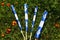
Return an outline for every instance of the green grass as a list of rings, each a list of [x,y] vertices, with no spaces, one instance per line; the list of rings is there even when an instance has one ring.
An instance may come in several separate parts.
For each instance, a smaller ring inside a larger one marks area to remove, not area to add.
[[[38,6],[38,11],[36,20],[33,33],[32,40],[36,39],[34,37],[34,36],[37,30],[37,28],[38,26],[44,11],[45,10],[49,11],[48,12],[48,15],[43,28],[40,39],[38,40],[60,40],[60,27],[58,28],[55,27],[54,24],[56,20],[58,17],[59,16],[60,18],[60,4],[59,0],[54,1],[56,0],[6,0],[4,1],[0,0],[0,40],[23,40],[23,37],[22,36],[19,28],[17,24],[14,28],[11,24],[11,23],[14,19],[15,21],[15,18],[12,12],[11,7],[7,7],[6,4],[9,3],[12,5],[13,3],[15,8],[20,21],[21,21],[21,24],[23,28],[24,33],[25,35],[25,29],[24,16],[24,3],[27,3],[28,5],[28,12],[29,20],[29,24],[28,37],[29,39],[29,35],[32,21],[34,10],[35,7]],[[7,28],[11,28],[12,30],[10,34],[6,34],[6,30]],[[3,33],[5,34],[5,37],[1,37],[2,32]],[[1,7],[1,2],[4,2],[4,8],[2,5]],[[60,20],[59,18],[57,21],[60,22],[59,20]],[[18,2],[18,4],[14,4],[17,2]]]

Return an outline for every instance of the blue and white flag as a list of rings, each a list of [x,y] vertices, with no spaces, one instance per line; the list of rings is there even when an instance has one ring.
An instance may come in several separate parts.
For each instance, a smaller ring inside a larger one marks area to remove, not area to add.
[[[41,23],[40,21],[37,31],[35,35],[35,38],[39,38],[43,27],[43,26],[46,19],[46,17],[48,13],[45,9],[43,16],[42,17]]]

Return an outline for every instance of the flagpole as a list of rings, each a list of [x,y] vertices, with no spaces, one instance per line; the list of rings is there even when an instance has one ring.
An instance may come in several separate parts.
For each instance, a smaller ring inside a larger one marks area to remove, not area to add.
[[[19,27],[21,31],[21,33],[24,39],[25,40],[25,37],[22,30],[22,27],[18,18],[17,14],[13,5],[11,5],[11,8],[14,15],[17,21]]]
[[[40,23],[39,24],[37,31],[35,35],[35,40],[39,38],[43,27],[44,23],[46,19],[46,17],[48,13],[46,10],[45,10]]]
[[[26,4],[24,4],[24,8],[25,16],[25,20],[26,32],[26,40],[27,40],[27,36],[28,26],[28,5]]]
[[[30,39],[28,40],[31,40],[33,30],[35,21],[36,19],[36,14],[38,9],[37,5],[34,11],[34,14],[32,24],[31,32],[30,35]]]

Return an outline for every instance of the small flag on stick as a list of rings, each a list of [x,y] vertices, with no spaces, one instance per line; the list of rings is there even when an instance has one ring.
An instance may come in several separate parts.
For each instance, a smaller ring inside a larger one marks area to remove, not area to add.
[[[28,5],[26,4],[24,4],[24,8],[25,16],[25,20],[26,32],[26,40],[27,40],[27,36],[28,26]]]
[[[30,35],[30,39],[28,40],[31,40],[32,34],[33,29],[36,18],[36,15],[38,8],[37,5],[34,11],[34,16],[33,17],[32,26]]]
[[[25,39],[22,29],[20,22],[18,18],[17,14],[13,5],[11,5],[12,10],[15,17],[17,21],[19,27],[24,38]]]
[[[44,23],[46,19],[46,17],[48,13],[45,9],[43,16],[42,15],[42,19],[38,27],[37,31],[35,35],[35,37],[37,40],[40,36]]]

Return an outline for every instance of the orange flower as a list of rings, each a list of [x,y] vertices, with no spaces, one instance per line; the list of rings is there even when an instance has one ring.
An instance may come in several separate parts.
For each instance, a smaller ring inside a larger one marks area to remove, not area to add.
[[[12,29],[8,28],[7,31],[10,32],[11,30]]]
[[[57,23],[56,22],[55,27],[59,28],[60,25]]]
[[[1,36],[4,37],[6,35],[2,33]]]
[[[9,27],[6,32],[8,35],[11,31],[11,29]]]
[[[11,33],[7,31],[6,31],[7,34]]]
[[[1,5],[4,6],[4,2],[2,2]]]
[[[10,7],[10,3],[7,3],[7,6]]]
[[[12,21],[12,25],[14,26],[18,23],[16,21]]]

